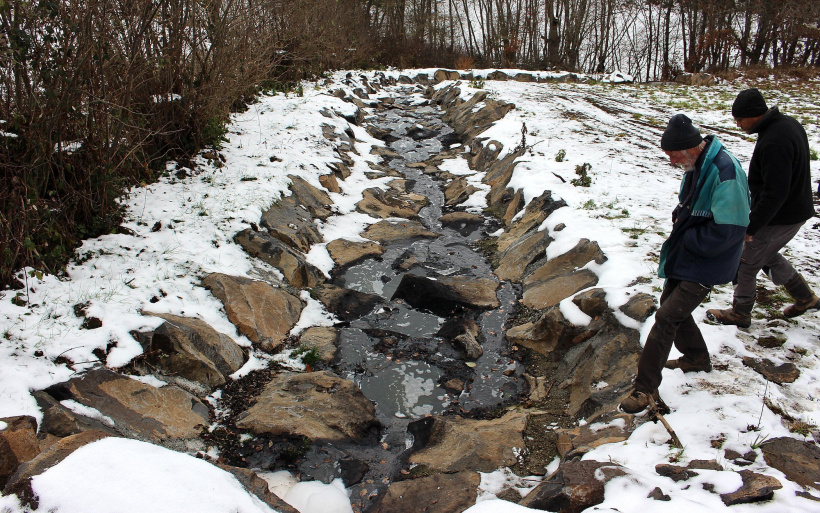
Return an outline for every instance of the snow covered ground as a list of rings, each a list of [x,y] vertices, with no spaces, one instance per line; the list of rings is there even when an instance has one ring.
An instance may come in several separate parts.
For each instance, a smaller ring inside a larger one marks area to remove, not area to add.
[[[201,158],[197,172],[183,172],[173,167],[157,183],[134,188],[122,200],[133,235],[107,235],[84,243],[64,276],[44,276],[30,270],[20,271],[26,290],[0,292],[0,417],[27,414],[42,417],[30,392],[61,382],[98,363],[92,351],[110,347],[108,365],[121,366],[140,353],[141,347],[128,332],[154,327],[159,320],[139,314],[142,310],[199,317],[244,346],[251,346],[227,319],[218,300],[198,284],[211,271],[255,277],[276,271],[247,256],[233,241],[233,235],[258,221],[263,210],[288,192],[288,174],[299,175],[316,186],[336,156],[330,143],[322,137],[322,124],[331,124],[339,134],[349,127],[345,119],[321,115],[323,109],[349,116],[354,108],[329,94],[344,76],[341,72],[332,85],[304,84],[304,97],[267,96],[235,118],[223,151],[227,162],[219,167]],[[754,144],[735,128],[729,109],[736,93],[749,85],[741,82],[706,88],[664,84],[542,84],[487,81],[484,86],[493,98],[513,102],[517,108],[481,136],[499,140],[507,151],[521,142],[523,126],[529,152],[522,158],[509,185],[523,189],[528,200],[548,189],[568,203],[544,222],[547,229],[565,223],[547,252],[551,258],[571,248],[581,237],[597,241],[610,260],[601,265],[590,264],[614,308],[639,291],[658,295],[657,257],[670,227],[681,172],[669,166],[658,146],[661,133],[672,113],[686,112],[705,133],[714,133],[746,167]],[[717,496],[695,485],[685,489],[655,473],[654,465],[674,460],[716,459],[732,470],[732,462],[723,461],[723,447],[745,452],[767,438],[786,436],[810,440],[820,423],[820,315],[814,313],[769,327],[761,317],[748,329],[700,324],[714,361],[727,370],[685,376],[679,371],[665,371],[660,393],[674,411],[666,417],[685,445],[683,451],[671,451],[662,425],[644,423],[627,442],[599,447],[584,458],[620,463],[641,479],[619,478],[608,484],[606,500],[597,511],[638,511],[657,508],[658,503],[644,497],[656,486],[671,497],[663,511],[718,511],[726,508]],[[192,502],[191,476],[230,502],[235,511],[270,511],[267,507],[244,493],[228,475],[192,457],[139,442],[101,440],[78,451],[32,483],[48,508],[56,512],[105,511],[172,511],[164,505],[181,503],[173,511],[227,511],[221,502]],[[331,194],[338,214],[320,227],[327,241],[342,237],[356,240],[358,232],[376,220],[353,210],[362,190],[379,182],[365,178],[372,144],[383,144],[353,125],[359,155],[341,194]],[[804,122],[813,149],[820,150],[820,88],[767,82],[759,85],[769,103]],[[351,510],[339,486],[314,484],[297,487],[280,480],[277,486],[304,513]],[[817,218],[808,222],[786,251],[816,291],[820,291],[820,231]],[[820,511],[820,504],[793,495],[798,488],[760,458],[749,469],[777,477],[784,485],[767,504],[733,506],[731,511]],[[802,374],[794,384],[774,385],[740,362],[745,355],[796,363]],[[508,473],[485,474],[480,500],[470,513],[531,511],[496,499],[493,492]],[[735,472],[702,471],[702,478],[714,484],[718,493],[736,490],[741,480]],[[296,329],[334,322],[318,303],[305,296],[309,303]],[[731,304],[731,286],[720,286],[694,314],[702,320],[706,309]],[[763,329],[788,339],[781,349],[764,349],[755,342]],[[764,397],[804,424],[797,432],[764,405]],[[323,243],[309,253],[311,262],[327,272],[332,264]],[[100,329],[82,329],[74,307],[85,304],[86,315],[103,321]],[[576,168],[589,163],[590,187],[575,186]],[[14,497],[0,497],[0,511],[23,511]],[[237,375],[265,365],[267,356],[257,353]],[[812,161],[813,182],[820,178],[820,162]],[[639,326],[625,317],[646,336],[653,318]],[[475,92],[466,81],[461,86],[464,97]],[[478,196],[469,202],[477,209],[483,205]],[[154,494],[143,493],[154,486],[165,485]],[[118,466],[120,460],[132,463],[126,469]],[[571,316],[571,302],[562,305]],[[766,289],[775,288],[763,277]]]

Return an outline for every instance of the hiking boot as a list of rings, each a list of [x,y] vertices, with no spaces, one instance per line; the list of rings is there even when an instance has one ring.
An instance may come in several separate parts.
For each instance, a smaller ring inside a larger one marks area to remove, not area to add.
[[[784,285],[787,291],[794,299],[795,303],[784,309],[783,315],[788,318],[799,316],[811,309],[820,310],[820,298],[814,294],[805,280],[799,273],[797,276]]]
[[[670,409],[660,397],[656,389],[653,393],[646,393],[633,389],[629,396],[622,400],[619,406],[620,410],[626,413],[633,414],[639,413],[650,407],[650,397],[653,399],[659,413],[664,414],[669,413]]]
[[[697,372],[710,372],[712,369],[711,361],[708,355],[704,358],[697,360],[688,357],[685,355],[675,360],[668,360],[665,365],[665,368],[672,369],[681,369],[684,373]]]
[[[754,301],[747,303],[742,303],[735,301],[732,308],[726,309],[713,309],[707,310],[706,314],[709,320],[725,325],[735,325],[742,328],[748,328],[751,324],[751,311],[754,305]]]

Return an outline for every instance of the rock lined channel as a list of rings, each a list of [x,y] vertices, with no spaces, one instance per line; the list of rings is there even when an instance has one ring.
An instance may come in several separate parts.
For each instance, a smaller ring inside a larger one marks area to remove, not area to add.
[[[547,191],[525,204],[522,192],[508,186],[517,160],[527,150],[523,144],[502,154],[501,143],[476,137],[514,107],[477,92],[465,102],[457,82],[438,88],[420,86],[428,77],[397,78],[406,87],[378,93],[398,80],[383,76],[349,78],[333,94],[358,107],[346,121],[362,125],[388,145],[372,150],[383,158],[368,175],[387,187],[367,189],[356,208],[380,220],[363,231],[359,240],[332,240],[326,247],[336,266],[329,281],[304,255],[323,239],[316,225],[333,215],[328,193],[293,175],[290,193],[234,238],[250,254],[281,272],[275,276],[260,266],[255,279],[219,274],[205,276],[201,284],[223,303],[227,317],[253,344],[253,350],[275,355],[286,349],[311,350],[312,359],[305,373],[274,364],[237,380],[228,378],[248,359],[248,351],[198,319],[156,314],[164,322],[154,330],[133,334],[145,353],[117,371],[99,368],[34,394],[44,413],[40,427],[32,418],[0,419],[8,428],[0,432],[0,487],[36,506],[30,480],[87,443],[109,436],[130,437],[198,454],[234,474],[247,489],[281,513],[296,511],[269,491],[264,472],[288,468],[301,480],[344,481],[355,512],[460,512],[475,504],[481,473],[508,467],[521,476],[545,476],[524,499],[514,487],[497,495],[538,510],[580,511],[603,501],[605,481],[631,472],[618,464],[581,460],[582,455],[598,445],[626,440],[632,431],[650,418],[618,414],[615,407],[629,388],[640,349],[638,331],[619,322],[624,315],[643,323],[655,308],[654,297],[638,293],[614,313],[588,264],[607,260],[595,241],[581,239],[575,248],[549,261],[544,254],[553,237],[539,226],[552,212],[567,205]],[[758,454],[725,450],[722,462],[695,460],[684,466],[659,465],[655,472],[687,482],[702,469],[738,471],[744,486],[720,497],[725,505],[768,500],[781,485],[776,479],[741,468],[756,460]],[[321,126],[340,158],[319,181],[328,192],[340,192],[339,181],[349,178],[356,148],[353,131]],[[781,438],[762,448],[766,462],[790,476],[816,473],[816,464],[788,456],[808,449],[805,443]],[[335,327],[311,327],[296,337],[288,336],[305,306],[306,291],[340,319]],[[480,184],[443,170],[449,158],[467,158],[471,170],[484,174]],[[568,297],[591,321],[580,327],[566,319],[558,305]],[[459,207],[473,194],[485,195],[490,206],[481,216]],[[546,477],[546,466],[560,456],[558,469]],[[649,497],[662,502],[669,499],[659,487]],[[440,69],[434,81],[457,78]]]

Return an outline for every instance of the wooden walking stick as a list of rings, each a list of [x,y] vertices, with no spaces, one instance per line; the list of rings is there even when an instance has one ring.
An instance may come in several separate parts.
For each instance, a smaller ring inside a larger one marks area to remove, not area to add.
[[[671,436],[670,444],[674,447],[683,448],[682,444],[672,428],[662,415],[657,404],[651,394],[648,397],[650,409],[649,412],[652,420],[659,420]]]

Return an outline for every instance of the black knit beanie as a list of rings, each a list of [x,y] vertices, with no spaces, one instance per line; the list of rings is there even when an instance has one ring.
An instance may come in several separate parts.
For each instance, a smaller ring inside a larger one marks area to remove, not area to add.
[[[676,114],[670,120],[661,138],[661,148],[666,151],[678,151],[693,148],[699,145],[703,140],[699,130],[694,127],[690,118],[683,114]]]
[[[755,88],[750,88],[740,92],[732,105],[732,115],[736,118],[752,118],[761,116],[767,112],[768,108],[764,99],[759,90]]]

